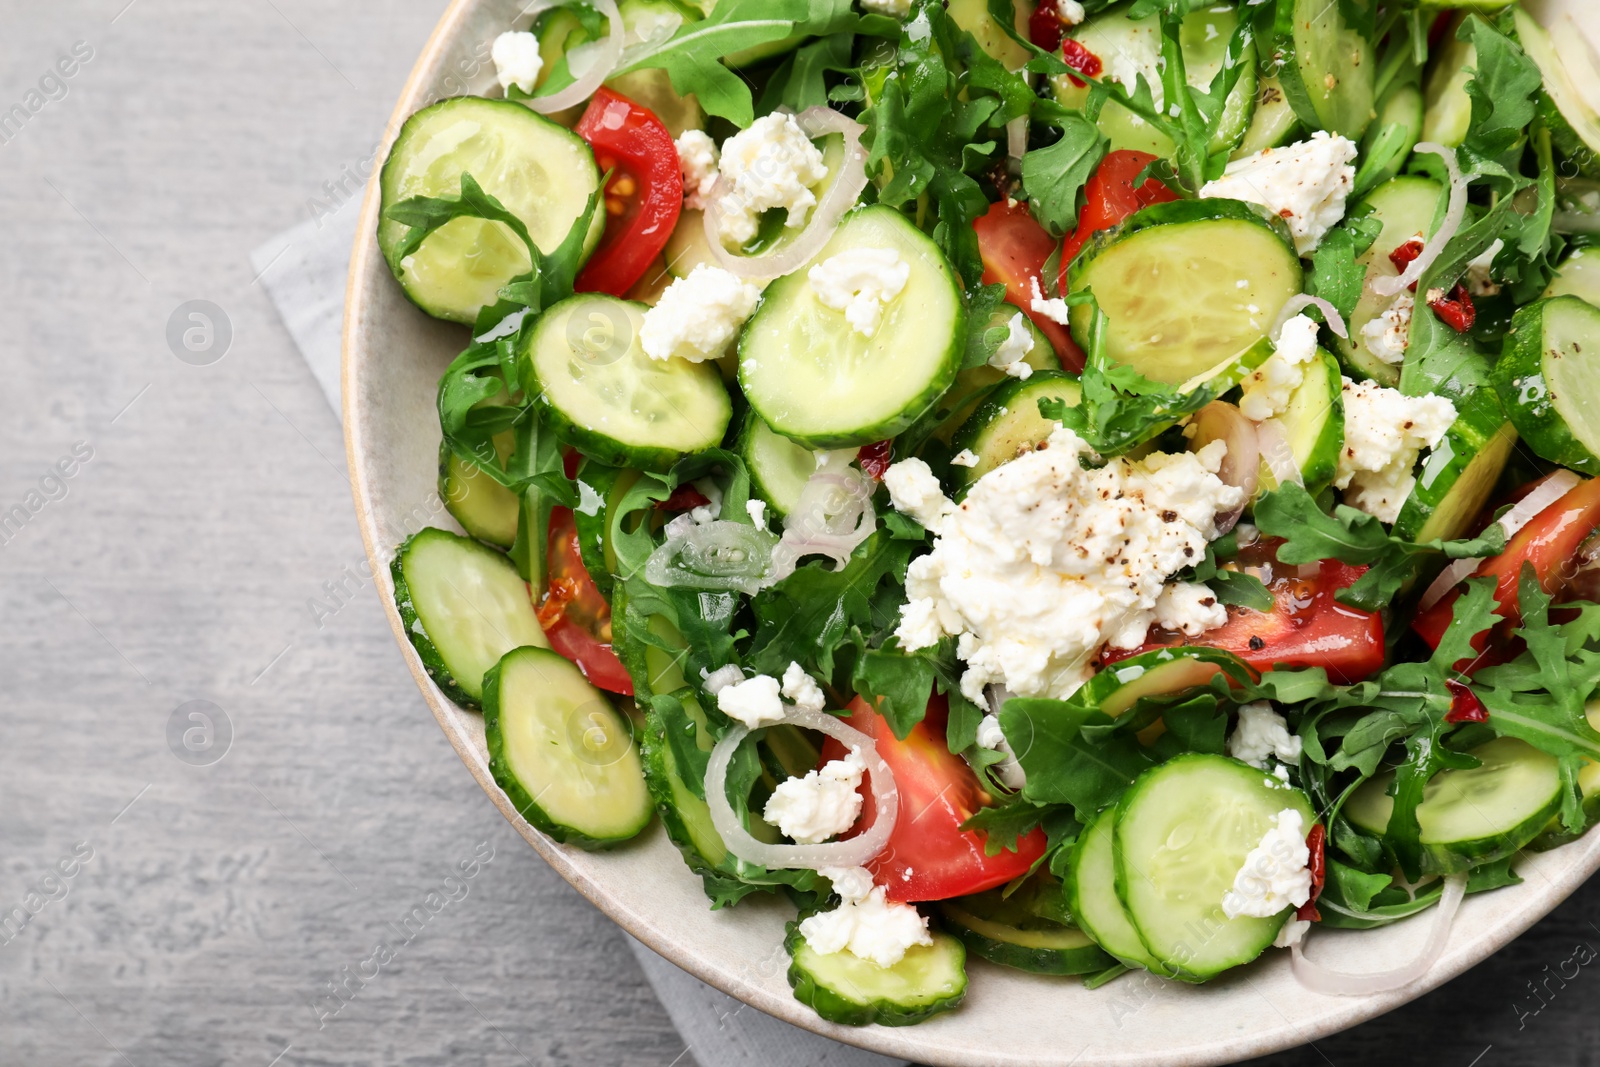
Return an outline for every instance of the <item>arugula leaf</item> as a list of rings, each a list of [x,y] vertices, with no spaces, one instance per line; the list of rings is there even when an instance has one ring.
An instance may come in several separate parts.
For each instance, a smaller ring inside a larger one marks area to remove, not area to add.
[[[935,668],[926,655],[900,651],[898,647],[886,646],[862,651],[855,664],[851,681],[856,693],[866,699],[877,699],[879,712],[888,723],[896,738],[903,740],[914,726],[924,718],[935,680]]]
[[[1021,162],[1021,175],[1031,214],[1054,236],[1060,238],[1077,226],[1079,193],[1104,158],[1109,143],[1098,127],[1079,112],[1057,107],[1048,108],[1042,100],[1035,108],[1035,115],[1047,115],[1047,122],[1061,130],[1061,138],[1054,144],[1025,152]]]
[[[1448,559],[1480,558],[1496,554],[1505,547],[1505,529],[1494,523],[1480,537],[1462,540],[1414,543],[1390,534],[1376,517],[1346,505],[1338,505],[1332,515],[1325,513],[1303,487],[1289,482],[1255,502],[1255,524],[1265,534],[1286,539],[1276,552],[1279,561],[1290,564],[1311,563],[1330,558],[1352,565],[1364,565],[1370,569],[1353,584],[1335,595],[1340,602],[1367,611],[1377,611],[1392,602],[1424,557],[1443,554]]]
[[[1083,735],[1086,727],[1110,728],[1115,722],[1102,712],[1075,702],[1033,698],[1014,698],[1007,701],[1000,711],[1000,722],[1027,777],[1021,796],[1037,804],[1063,803],[1072,805],[1081,821],[1087,822],[1094,814],[1115,800],[1142,771],[1153,765],[1153,759],[1129,732],[1105,733],[1094,741]]]
[[[1333,304],[1347,323],[1351,320],[1365,284],[1367,268],[1356,260],[1374,244],[1382,229],[1382,222],[1370,213],[1358,218],[1351,218],[1326,236],[1312,255],[1313,268],[1308,279],[1308,292]],[[1308,308],[1306,313],[1314,313],[1318,309]]]
[[[969,303],[966,347],[961,369],[966,370],[986,365],[1009,334],[1009,329],[991,328],[990,324],[995,314],[1006,302],[1006,288],[1003,283],[978,286],[971,291]]]
[[[1237,556],[1237,539],[1232,531],[1208,544],[1205,555],[1201,562],[1175,576],[1173,580],[1206,584],[1222,604],[1243,607],[1262,612],[1270,611],[1275,603],[1274,597],[1257,576],[1246,572],[1227,568],[1220,564]]]
[[[1482,157],[1493,159],[1518,146],[1535,117],[1537,96],[1542,87],[1542,77],[1538,68],[1518,45],[1480,16],[1470,15],[1457,30],[1457,39],[1471,42],[1476,52],[1476,66],[1473,77],[1465,86],[1471,101],[1471,120],[1463,148]]]
[[[850,33],[836,33],[801,47],[784,60],[771,76],[757,105],[760,114],[768,114],[782,107],[798,112],[814,106],[827,106],[830,99],[827,75],[853,71],[851,56],[855,36]]]

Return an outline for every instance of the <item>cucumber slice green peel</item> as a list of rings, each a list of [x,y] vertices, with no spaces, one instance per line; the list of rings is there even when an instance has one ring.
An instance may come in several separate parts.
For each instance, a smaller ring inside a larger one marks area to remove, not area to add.
[[[807,945],[795,921],[787,926],[786,948],[792,961],[787,974],[797,1000],[811,1007],[825,1020],[845,1025],[911,1025],[958,1006],[966,994],[965,948],[960,940],[944,932],[934,932],[932,946],[913,945],[900,962],[888,969],[844,951],[821,956]]]
[[[1127,965],[1170,976],[1167,967],[1150,952],[1139,935],[1116,889],[1116,867],[1113,847],[1116,810],[1114,806],[1100,813],[1080,835],[1075,845],[1066,886],[1071,912],[1083,928],[1103,950]]]
[[[939,907],[945,926],[966,945],[968,951],[994,963],[1031,973],[1063,975],[1095,974],[1113,966],[1116,962],[1080,929],[1039,918],[1001,897],[999,889],[974,896],[943,902]]]
[[[1492,373],[1492,380],[1513,424],[1531,449],[1542,458],[1589,475],[1600,474],[1600,376],[1600,309],[1574,295],[1544,299],[1517,311],[1502,354]]]
[[[997,387],[984,401],[956,434],[950,446],[956,451],[971,450],[979,459],[973,467],[952,466],[951,473],[958,497],[981,477],[1024,452],[1032,450],[1052,433],[1059,423],[1040,414],[1038,400],[1058,399],[1070,407],[1076,407],[1083,394],[1077,379],[1062,372],[1036,371],[1026,379],[1012,379]]]
[[[1377,65],[1373,45],[1361,32],[1346,21],[1341,4],[1325,0],[1278,0],[1274,29],[1276,54],[1285,58],[1278,72],[1288,99],[1295,112],[1308,127],[1337,133],[1359,143],[1374,113]]]

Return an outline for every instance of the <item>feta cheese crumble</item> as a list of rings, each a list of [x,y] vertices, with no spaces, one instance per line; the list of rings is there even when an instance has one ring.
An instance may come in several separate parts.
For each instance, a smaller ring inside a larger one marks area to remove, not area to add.
[[[799,844],[818,844],[851,829],[859,817],[863,802],[859,790],[866,767],[859,749],[853,748],[843,759],[831,760],[819,770],[809,771],[805,776],[786,779],[775,787],[763,810],[763,819]]]
[[[1207,585],[1197,583],[1173,582],[1163,588],[1155,606],[1155,622],[1162,628],[1194,637],[1223,625],[1227,620],[1226,609]]]
[[[1229,919],[1244,916],[1265,918],[1277,915],[1290,907],[1300,907],[1310,898],[1312,877],[1309,867],[1310,857],[1302,813],[1293,808],[1280,811],[1274,825],[1248,855],[1234,880],[1233,887],[1223,895],[1222,910]]]
[[[800,933],[813,951],[825,955],[847,950],[857,957],[890,968],[900,962],[912,946],[933,944],[926,920],[913,905],[887,901],[885,887],[872,885],[870,874],[863,869],[824,868],[818,872],[829,878],[842,901],[838,908],[808,917],[799,924]]]
[[[725,714],[752,730],[773,724],[783,719],[787,712],[780,698],[780,683],[775,677],[759,675],[729,684],[719,690],[716,694],[718,708]]]
[[[782,678],[782,695],[794,705],[797,709],[813,713],[820,713],[826,705],[826,698],[822,690],[815,680],[807,674],[798,662],[791,661]]]
[[[1237,726],[1227,740],[1227,753],[1234,758],[1264,769],[1273,755],[1284,764],[1299,764],[1302,754],[1302,739],[1288,731],[1286,720],[1274,710],[1269,702],[1257,702],[1239,707]]]
[[[1302,920],[1295,918],[1290,918],[1281,929],[1273,943],[1273,947],[1284,948],[1289,948],[1302,942],[1311,924],[1308,920]]]
[[[988,714],[982,718],[977,729],[976,742],[979,747],[1001,753],[1004,757],[1000,762],[993,765],[993,770],[1004,785],[1013,790],[1021,790],[1026,784],[1026,775],[1004,733],[996,714]],[[1001,706],[1004,700],[997,700],[993,706]]]
[[[1370,354],[1386,364],[1397,365],[1403,362],[1409,343],[1409,331],[1415,308],[1415,299],[1410,292],[1400,292],[1381,314],[1364,325],[1362,329],[1361,340]]]
[[[884,473],[883,482],[890,494],[891,504],[899,511],[910,516],[930,531],[938,533],[955,507],[944,495],[940,484],[927,463],[919,458],[909,458],[891,465]]]
[[[685,130],[675,143],[683,179],[685,198],[684,207],[695,210],[703,210],[719,176],[717,148],[713,139],[703,131],[696,129]]]
[[[508,31],[497,36],[491,46],[491,60],[495,67],[497,78],[503,90],[509,90],[513,85],[524,94],[531,95],[536,87],[543,64],[537,36],[531,32],[521,31]]]
[[[1334,485],[1345,492],[1345,502],[1387,523],[1394,522],[1415,484],[1414,469],[1422,449],[1436,447],[1456,418],[1455,408],[1449,399],[1432,395],[1411,397],[1372,382],[1357,384],[1344,377],[1345,442],[1339,458]]]
[[[978,456],[969,449],[963,449],[950,459],[949,463],[953,466],[968,468],[976,467],[980,461]]]
[[[764,531],[768,529],[767,502],[753,497],[746,501],[746,510],[754,526],[758,529]]]
[[[1044,299],[1038,278],[1030,278],[1031,296],[1030,310],[1060,325],[1069,325],[1069,307],[1063,298]]]
[[[905,650],[929,647],[946,634],[958,636],[957,655],[968,664],[961,682],[962,694],[979,703],[986,685],[998,682],[1017,695],[1067,698],[1092,676],[1091,660],[1107,641],[1119,648],[1136,647],[1147,635],[1168,577],[1203,557],[1206,542],[1216,536],[1215,515],[1244,503],[1244,493],[1217,478],[1226,444],[1214,441],[1197,453],[1153,454],[1136,461],[1118,457],[1101,469],[1085,470],[1080,461],[1091,454],[1088,445],[1069,428],[1058,427],[1038,450],[1026,453],[979,479],[960,506],[918,495],[915,506],[940,522],[932,552],[912,562],[907,577],[908,598],[896,634]]]
[[[828,308],[843,312],[845,319],[856,332],[868,338],[873,337],[881,326],[885,308],[899,296],[909,280],[910,266],[895,250],[878,248],[854,248],[835,255],[810,268],[807,278],[818,301]]]
[[[1318,324],[1305,315],[1297,315],[1284,324],[1273,354],[1242,382],[1243,394],[1239,403],[1239,411],[1251,421],[1260,422],[1280,415],[1287,409],[1292,393],[1303,383],[1305,366],[1316,357]]]
[[[722,211],[721,234],[724,242],[735,246],[744,245],[756,236],[762,214],[768,210],[785,209],[787,228],[801,228],[817,201],[812,188],[828,176],[822,152],[808,139],[792,114],[774,113],[758,119],[747,128],[724,141],[721,152],[721,170],[729,185],[719,204]]]
[[[1035,343],[1032,333],[1028,328],[1021,312],[1016,312],[1007,324],[1007,334],[989,360],[990,365],[1012,377],[1027,379],[1032,373],[1033,368],[1026,362],[1026,357],[1033,351]]]
[[[1318,130],[1309,140],[1279,148],[1269,148],[1228,165],[1223,177],[1206,184],[1201,191],[1201,198],[1229,198],[1259,204],[1285,220],[1301,256],[1313,252],[1325,234],[1343,218],[1346,200],[1354,185],[1357,146],[1345,137]]]
[[[1065,26],[1075,26],[1080,24],[1086,19],[1086,11],[1082,4],[1076,0],[1057,0],[1056,6],[1058,20]]]
[[[717,358],[724,353],[754,309],[760,297],[760,289],[719,267],[703,264],[696,267],[687,277],[676,280],[664,291],[655,306],[646,311],[640,333],[640,341],[645,352],[651,359],[664,360],[676,357],[695,363]]]

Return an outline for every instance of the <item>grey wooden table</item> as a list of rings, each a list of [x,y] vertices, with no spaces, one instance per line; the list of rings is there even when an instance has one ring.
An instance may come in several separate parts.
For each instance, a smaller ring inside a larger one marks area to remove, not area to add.
[[[0,1062],[8,1065],[609,1064],[661,1067],[692,1062],[616,933],[511,833],[456,760],[413,688],[362,569],[336,423],[257,284],[246,255],[266,238],[318,211],[350,210],[357,169],[438,13],[439,0],[74,0],[43,5],[7,0],[0,12]],[[1269,1061],[1284,1064],[1422,1061],[1453,1065],[1593,1063],[1599,1028],[1583,946],[1600,945],[1600,886],[1472,974],[1388,1018]],[[219,306],[231,336],[183,336],[180,306],[199,299]]]

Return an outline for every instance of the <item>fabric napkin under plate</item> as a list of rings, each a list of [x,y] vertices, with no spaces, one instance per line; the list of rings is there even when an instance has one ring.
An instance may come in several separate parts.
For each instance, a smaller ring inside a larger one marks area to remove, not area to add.
[[[686,1045],[686,1052],[702,1067],[902,1067],[906,1061],[881,1056],[813,1034],[748,1007],[686,973],[629,936],[628,945]],[[335,214],[308,221],[274,237],[251,254],[252,267],[334,411],[341,417],[340,390],[341,332],[346,279],[360,210],[353,200]],[[598,930],[607,922],[597,911],[592,918]]]

